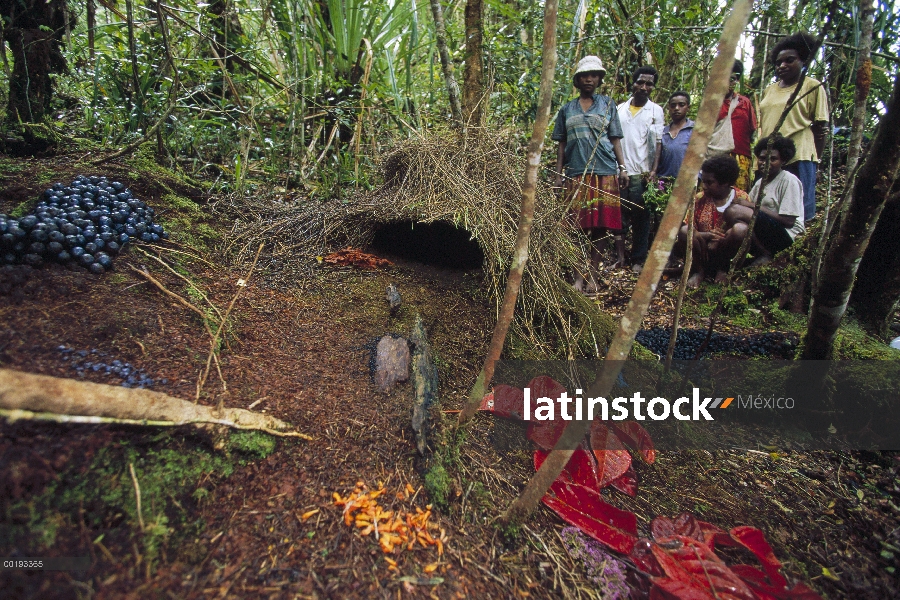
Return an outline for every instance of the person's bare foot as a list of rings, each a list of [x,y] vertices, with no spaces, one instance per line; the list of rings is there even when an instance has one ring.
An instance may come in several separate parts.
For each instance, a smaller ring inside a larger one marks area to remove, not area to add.
[[[697,272],[688,279],[686,286],[689,289],[697,289],[702,282],[704,278],[704,274],[700,272]]]
[[[728,273],[724,271],[720,270],[716,272],[716,274],[714,279],[715,283],[723,283],[727,281],[728,277]]]
[[[580,275],[576,275],[574,283],[573,282],[573,287],[577,292],[582,293],[584,292],[585,282],[584,278]]]
[[[634,274],[638,275],[642,272],[643,268],[643,265],[639,263],[635,263],[632,267],[631,269]]]
[[[749,266],[752,268],[756,267],[760,267],[769,264],[771,261],[771,257],[764,255],[762,255],[757,257],[753,260]]]

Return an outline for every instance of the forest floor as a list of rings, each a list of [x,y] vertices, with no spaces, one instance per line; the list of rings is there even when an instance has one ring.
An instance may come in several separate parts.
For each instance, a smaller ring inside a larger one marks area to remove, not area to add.
[[[121,381],[85,366],[86,362],[126,361],[155,380],[151,389],[193,401],[211,343],[200,319],[128,268],[147,268],[167,289],[204,306],[199,290],[222,311],[240,289],[220,356],[222,379],[210,376],[199,402],[260,410],[291,423],[313,441],[285,440],[246,432],[229,434],[106,425],[62,425],[20,421],[0,424],[0,556],[91,556],[88,572],[0,571],[5,597],[30,598],[122,597],[447,598],[599,597],[601,589],[563,548],[560,519],[542,506],[514,539],[507,539],[492,525],[533,471],[531,450],[502,423],[481,414],[464,433],[449,437],[445,428],[463,402],[486,350],[495,317],[479,271],[451,271],[395,258],[393,267],[370,271],[325,266],[287,283],[254,276],[242,287],[246,267],[225,268],[212,249],[231,225],[206,219],[205,200],[183,185],[125,161],[103,166],[103,174],[118,177],[154,208],[173,233],[171,243],[131,248],[116,259],[114,271],[96,277],[81,269],[16,267],[0,270],[0,367],[113,384]],[[900,550],[900,462],[896,453],[763,452],[756,449],[723,448],[714,452],[661,452],[653,465],[636,464],[641,486],[635,499],[612,491],[609,502],[636,513],[643,536],[654,516],[690,512],[725,529],[750,524],[763,530],[792,581],[803,581],[828,598],[896,598]],[[370,366],[375,342],[386,333],[408,336],[417,313],[426,324],[441,382],[432,443],[447,466],[445,480],[430,483],[444,498],[428,497],[424,475],[430,464],[417,455],[409,419],[414,395],[408,382],[382,394],[374,383]],[[389,490],[382,498],[384,508],[413,513],[431,506],[435,533],[444,530],[443,552],[424,544],[386,556],[375,539],[347,526],[332,494],[347,495],[360,483]],[[74,156],[20,160],[0,156],[0,212],[9,212],[59,180],[67,183],[85,168]],[[796,329],[795,317],[773,310],[744,311],[721,328],[742,333]],[[621,314],[636,279],[628,270],[607,272],[609,288],[597,301],[614,316]],[[670,326],[678,281],[666,280],[643,326]],[[683,327],[703,326],[716,293],[708,284],[687,299]],[[397,285],[405,302],[393,318],[383,296],[388,283]],[[141,488],[142,510],[138,515],[131,464]]]

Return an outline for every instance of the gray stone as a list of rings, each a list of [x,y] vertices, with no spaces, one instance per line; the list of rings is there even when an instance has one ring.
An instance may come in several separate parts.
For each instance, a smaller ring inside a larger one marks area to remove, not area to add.
[[[384,336],[378,341],[376,352],[376,367],[375,380],[382,391],[387,392],[398,382],[404,382],[409,379],[410,353],[408,342],[402,338],[393,338],[389,336]]]
[[[392,283],[387,286],[387,287],[385,296],[390,308],[390,313],[393,317],[398,311],[402,302],[402,298],[396,286]]]

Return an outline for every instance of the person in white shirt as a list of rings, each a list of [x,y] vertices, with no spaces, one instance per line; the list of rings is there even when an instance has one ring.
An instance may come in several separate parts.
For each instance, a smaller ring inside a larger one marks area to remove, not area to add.
[[[632,269],[635,273],[640,273],[649,251],[650,215],[645,208],[643,196],[648,182],[657,175],[652,171],[656,154],[660,152],[662,132],[664,125],[664,115],[661,107],[648,99],[657,81],[657,70],[650,66],[642,66],[635,70],[633,77],[632,97],[616,107],[624,136],[622,146],[625,164],[618,167],[629,176],[629,185],[622,192],[622,215],[630,220],[632,232],[632,249],[631,253]]]
[[[792,139],[775,134],[771,151],[768,152],[769,137],[761,138],[753,149],[761,168],[765,165],[768,155],[769,167],[767,182],[752,236],[752,253],[756,258],[750,266],[759,266],[769,263],[775,254],[790,247],[795,239],[805,231],[803,184],[799,178],[785,169],[784,165],[790,162],[797,152]],[[746,201],[735,203],[725,214],[726,219],[733,223],[739,221],[749,224],[762,184],[761,178],[754,184]]]

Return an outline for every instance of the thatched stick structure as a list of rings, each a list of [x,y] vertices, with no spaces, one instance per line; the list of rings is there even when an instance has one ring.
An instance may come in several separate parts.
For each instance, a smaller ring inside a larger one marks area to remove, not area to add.
[[[648,309],[688,207],[692,201],[697,174],[705,155],[707,145],[726,91],[738,40],[749,18],[751,7],[749,0],[735,0],[732,12],[726,21],[690,142],[670,199],[646,262],[606,356],[605,365],[587,393],[592,397],[607,397],[632,347],[637,330]],[[574,450],[586,434],[590,421],[571,421],[552,451],[520,495],[510,506],[501,518],[507,523],[518,523],[532,512],[570,459]]]
[[[552,89],[557,59],[556,40],[556,28],[558,8],[558,0],[548,0],[545,4],[542,67],[537,114],[528,150],[517,235],[511,264],[499,316],[495,325],[489,349],[483,366],[470,392],[469,401],[459,415],[458,424],[464,424],[475,412],[493,377],[495,365],[500,356],[510,327],[526,264],[529,257],[529,244],[534,216],[538,169],[540,164],[543,144],[551,114]]]

